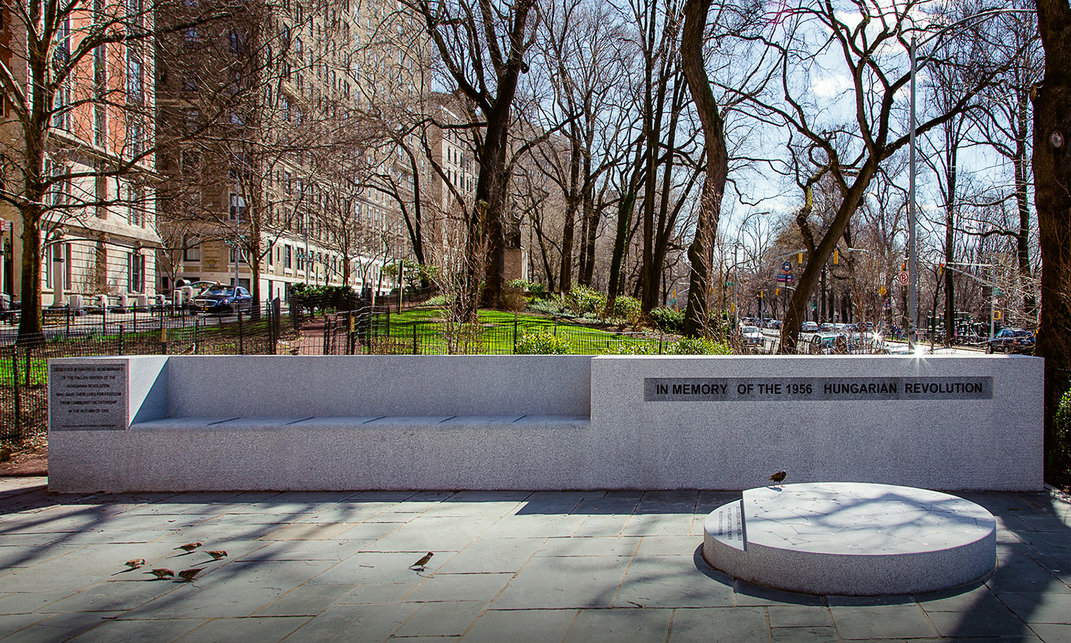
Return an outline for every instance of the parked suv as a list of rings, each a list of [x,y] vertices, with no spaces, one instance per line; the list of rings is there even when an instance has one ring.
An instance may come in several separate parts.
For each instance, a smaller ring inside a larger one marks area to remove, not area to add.
[[[252,309],[252,297],[245,288],[240,287],[236,289],[229,286],[215,285],[194,298],[194,306],[196,311],[208,314],[233,314],[240,310],[247,312]]]
[[[1012,353],[1032,353],[1036,341],[1033,333],[1022,329],[1012,328],[1004,328],[986,342],[986,353],[990,354],[995,352]]]

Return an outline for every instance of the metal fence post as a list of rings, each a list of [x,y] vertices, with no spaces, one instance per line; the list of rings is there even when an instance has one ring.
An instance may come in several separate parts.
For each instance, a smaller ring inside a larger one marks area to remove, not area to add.
[[[32,347],[27,346],[24,353],[25,363],[25,386],[27,390],[30,388],[31,382],[31,368],[32,360],[31,353]]]
[[[517,348],[518,336],[518,314],[515,312],[513,323],[513,352],[515,353]]]
[[[354,321],[353,311],[346,311],[346,325],[347,329],[346,346],[346,355],[354,355]]]
[[[413,330],[413,355],[418,355],[419,353],[418,347],[417,330],[418,322],[414,321],[412,326]]]
[[[118,354],[123,356],[124,350],[124,326],[121,322],[118,327]]]
[[[277,350],[277,346],[281,333],[281,301],[277,296],[272,303],[273,325],[273,335],[274,339],[272,349],[272,354],[276,354]]]
[[[14,393],[13,402],[14,400],[14,423],[15,439],[22,439],[20,415],[21,417],[21,394],[19,385],[18,350],[17,344],[11,347],[12,355],[12,377]]]
[[[70,336],[71,311],[69,302],[66,307],[66,322],[65,336],[68,340]]]
[[[235,307],[237,311],[238,320],[239,340],[239,355],[244,355],[244,332],[243,317],[242,312],[240,308],[236,302]]]

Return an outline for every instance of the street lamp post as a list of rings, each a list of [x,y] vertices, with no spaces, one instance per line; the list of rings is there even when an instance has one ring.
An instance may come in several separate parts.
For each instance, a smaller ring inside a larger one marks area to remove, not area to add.
[[[916,38],[913,34],[911,39],[910,52],[910,92],[911,96],[910,113],[910,150],[909,163],[910,167],[909,186],[910,197],[909,204],[909,259],[908,266],[909,288],[909,314],[910,326],[908,334],[908,346],[909,354],[913,353],[915,349],[917,328],[917,283],[916,260],[916,126]]]

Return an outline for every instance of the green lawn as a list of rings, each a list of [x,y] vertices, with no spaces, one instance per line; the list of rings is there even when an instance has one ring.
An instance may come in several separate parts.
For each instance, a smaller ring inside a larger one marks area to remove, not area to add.
[[[510,354],[514,352],[515,340],[526,334],[543,331],[568,339],[570,354],[601,354],[610,352],[618,343],[652,345],[657,353],[658,336],[644,336],[637,333],[619,333],[554,320],[535,315],[509,313],[490,310],[480,310],[478,328],[458,328],[451,339],[450,325],[444,323],[441,308],[421,308],[391,314],[389,336],[391,342],[412,352],[414,344],[419,354],[444,354],[452,352],[474,354]]]

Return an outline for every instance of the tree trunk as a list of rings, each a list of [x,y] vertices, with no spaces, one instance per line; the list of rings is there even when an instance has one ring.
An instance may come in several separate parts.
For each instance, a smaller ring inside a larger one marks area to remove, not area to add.
[[[945,140],[945,225],[946,223],[944,259],[947,268],[954,261],[956,215],[957,171],[958,147],[951,133],[955,121],[944,124]],[[946,269],[945,280],[945,333],[944,342],[946,346],[951,346],[953,339],[955,322],[954,315],[955,311],[953,271]]]
[[[561,251],[561,258],[559,280],[559,286],[562,292],[568,292],[572,287],[572,252],[576,215],[579,206],[580,196],[578,188],[580,169],[581,152],[578,134],[574,131],[571,138],[570,161],[564,226]]]
[[[1024,88],[1017,93],[1017,110],[1015,156],[1013,163],[1015,182],[1015,196],[1019,221],[1019,230],[1016,236],[1020,290],[1023,295],[1023,312],[1025,317],[1033,322],[1037,316],[1037,304],[1030,263],[1030,210],[1028,196],[1029,185],[1028,174],[1030,160],[1027,155],[1025,140],[1029,133],[1030,122],[1028,110],[1028,92]]]
[[[1045,358],[1045,477],[1054,483],[1068,476],[1068,463],[1060,461],[1054,422],[1061,398],[1068,387],[1071,364],[1071,303],[1067,285],[1071,279],[1071,195],[1066,186],[1071,185],[1071,77],[1071,11],[1066,0],[1036,0],[1039,27],[1045,52],[1045,76],[1034,97],[1033,166],[1042,264],[1040,321],[1035,354]]]
[[[712,0],[688,0],[684,8],[685,18],[681,40],[682,68],[703,129],[707,163],[695,236],[687,251],[691,266],[688,298],[683,329],[684,336],[696,337],[706,333],[709,320],[710,277],[713,271],[713,249],[727,174],[727,152],[725,143],[724,124],[706,74],[702,51],[706,20]]]

